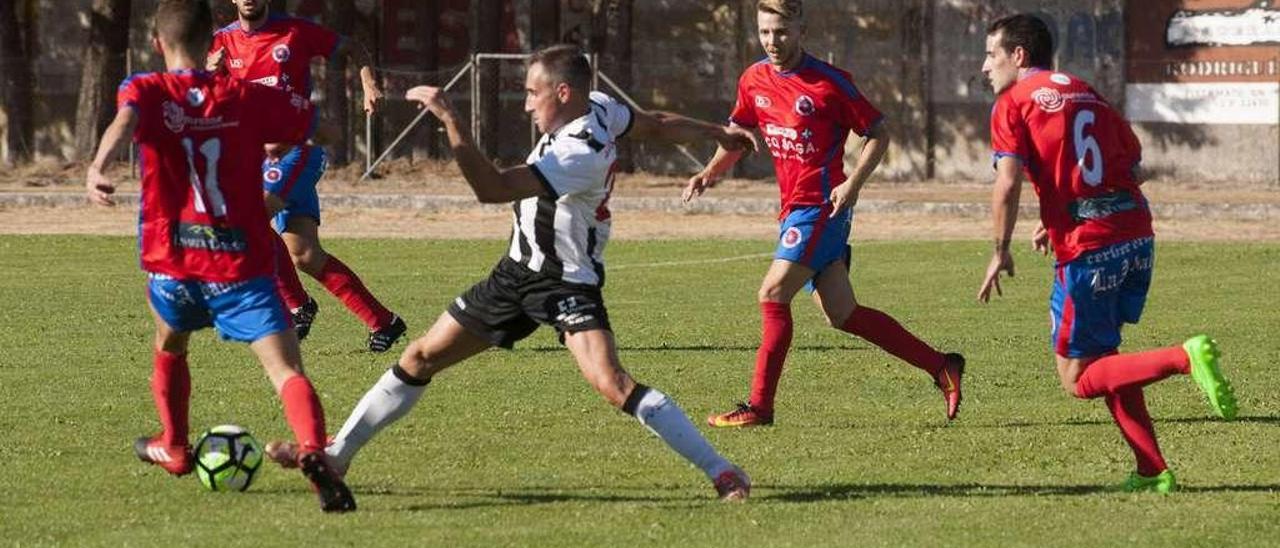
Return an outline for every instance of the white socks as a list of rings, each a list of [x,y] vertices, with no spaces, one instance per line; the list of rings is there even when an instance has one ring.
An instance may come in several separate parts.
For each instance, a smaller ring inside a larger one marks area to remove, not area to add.
[[[680,407],[665,394],[655,389],[637,384],[622,410],[632,415],[679,454],[702,470],[713,482],[720,473],[733,467],[731,464],[715,451],[691,422]]]
[[[372,388],[362,397],[332,442],[326,448],[326,452],[340,468],[347,469],[355,455],[378,431],[401,418],[411,410],[423,394],[429,381],[416,380],[396,365],[382,375]]]

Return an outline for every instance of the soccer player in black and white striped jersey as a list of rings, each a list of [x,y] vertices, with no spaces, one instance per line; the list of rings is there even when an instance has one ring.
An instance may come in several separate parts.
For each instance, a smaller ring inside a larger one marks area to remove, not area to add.
[[[658,390],[635,382],[620,364],[601,291],[604,280],[603,252],[611,228],[608,201],[612,188],[617,139],[625,135],[678,142],[708,139],[729,150],[756,149],[755,137],[747,130],[698,121],[674,114],[633,110],[602,93],[590,92],[591,69],[585,57],[573,46],[554,46],[532,55],[526,79],[526,109],[543,135],[523,166],[500,170],[475,147],[440,88],[421,86],[410,90],[406,98],[420,103],[442,121],[461,172],[481,203],[514,203],[513,231],[509,250],[488,277],[457,298],[424,336],[409,344],[399,360],[364,396],[326,450],[337,465],[345,469],[355,455],[379,430],[402,417],[414,406],[435,374],[493,346],[509,348],[544,324],[554,327],[591,385],[612,404],[638,420],[706,474],[723,500],[741,500],[749,496],[749,477],[713,449],[674,401]],[[270,444],[267,453],[280,463],[291,462],[289,444]]]

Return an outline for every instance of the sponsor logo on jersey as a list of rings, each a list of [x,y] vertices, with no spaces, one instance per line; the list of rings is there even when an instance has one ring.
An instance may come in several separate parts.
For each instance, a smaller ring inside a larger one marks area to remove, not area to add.
[[[195,131],[212,130],[229,127],[234,127],[239,125],[238,121],[224,121],[222,116],[210,118],[188,116],[182,106],[175,102],[166,100],[162,105],[163,122],[168,129],[175,133],[179,133],[189,128]]]
[[[200,107],[205,101],[206,97],[204,91],[198,88],[189,88],[186,94],[187,102],[193,107]]]
[[[803,140],[807,141],[812,138],[813,132],[809,128],[805,128],[800,134],[800,136]]]
[[[267,169],[264,173],[264,179],[269,183],[276,183],[280,181],[282,177],[283,173],[278,167],[272,167]]]
[[[272,48],[271,53],[272,59],[278,63],[285,63],[290,57],[291,53],[287,44],[278,44]]]
[[[802,116],[811,116],[815,111],[815,106],[812,98],[806,95],[802,95],[795,100],[794,109],[796,113]]]
[[[796,227],[789,227],[784,233],[781,239],[781,243],[784,248],[791,249],[796,247],[802,239],[802,232]]]
[[[770,108],[772,105],[771,99],[767,96],[761,95],[755,95],[754,99],[755,106],[758,108]]]
[[[798,138],[798,132],[793,128],[777,126],[768,123],[765,128],[765,134],[769,136],[780,136],[789,139],[794,140]]]
[[[1063,109],[1065,102],[1064,98],[1056,89],[1045,87],[1041,87],[1031,93],[1031,97],[1042,110],[1048,113],[1058,112]]]
[[[260,84],[272,87],[275,87],[279,81],[278,77],[274,75],[251,80],[251,82]]]
[[[1061,85],[1068,85],[1072,83],[1070,77],[1065,74],[1061,73],[1053,73],[1049,79],[1054,83]]]

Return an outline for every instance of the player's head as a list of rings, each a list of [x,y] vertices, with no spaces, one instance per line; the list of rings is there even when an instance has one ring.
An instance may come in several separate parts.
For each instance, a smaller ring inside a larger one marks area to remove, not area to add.
[[[587,104],[592,78],[592,70],[588,61],[576,45],[556,45],[534,52],[529,60],[525,86],[526,90],[525,109],[531,116],[539,131],[546,133],[554,131],[567,122],[581,115]]]
[[[157,6],[154,18],[154,37],[161,52],[182,52],[195,59],[203,60],[212,39],[213,18],[207,0],[161,0]]]
[[[237,9],[237,14],[240,19],[251,21],[260,21],[268,15],[269,8],[269,4],[268,0],[231,0]]]
[[[1021,71],[1034,68],[1046,69],[1051,68],[1054,45],[1052,36],[1045,22],[1039,18],[1028,14],[1017,14],[998,19],[988,27],[985,46],[986,54],[982,70],[994,90],[998,93],[1015,83]]]
[[[802,0],[758,0],[757,7],[758,38],[771,64],[780,68],[794,68],[803,55],[802,40],[805,30]]]

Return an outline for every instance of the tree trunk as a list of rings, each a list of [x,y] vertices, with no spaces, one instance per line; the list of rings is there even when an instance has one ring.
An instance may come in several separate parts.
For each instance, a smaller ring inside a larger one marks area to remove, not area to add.
[[[472,105],[474,113],[478,117],[479,127],[475,138],[478,148],[491,158],[496,158],[498,153],[499,117],[500,104],[499,97],[499,88],[500,64],[493,60],[487,60],[478,65],[479,87],[476,94],[478,101]],[[470,27],[476,32],[473,41],[473,51],[483,53],[495,53],[500,51],[502,32],[502,24],[503,4],[502,0],[473,0],[472,5],[473,23]]]
[[[533,51],[560,43],[560,0],[531,0],[530,19],[530,41]]]
[[[115,91],[124,77],[128,47],[128,34],[131,4],[130,0],[93,0],[89,13],[89,40],[81,61],[82,67],[75,126],[75,159],[87,159],[94,153],[100,135],[109,123],[115,110]]]
[[[625,92],[631,95],[632,75],[632,26],[633,0],[604,0],[596,15],[595,34],[592,41],[599,56],[597,69],[605,74]],[[629,140],[624,139],[618,143],[617,169],[624,172],[633,172],[634,168]],[[617,93],[601,81],[601,90],[613,96],[620,101],[624,101]]]
[[[10,165],[30,161],[34,153],[33,80],[32,55],[35,34],[33,2],[29,0],[0,0],[0,76],[0,109],[7,121],[4,138],[4,163]],[[20,23],[18,10],[23,11]]]
[[[328,63],[324,71],[323,91],[324,101],[321,107],[322,123],[329,124],[337,128],[331,147],[329,159],[331,164],[338,166],[346,166],[350,161],[351,126],[350,119],[350,102],[348,69],[348,59],[344,56],[339,56]],[[332,30],[345,37],[352,37],[356,14],[354,0],[331,0],[325,2],[324,23]]]

